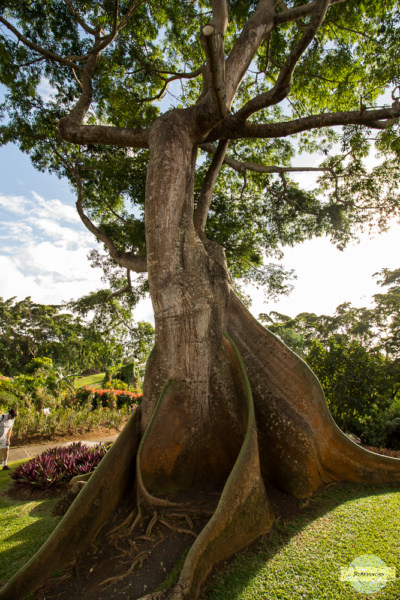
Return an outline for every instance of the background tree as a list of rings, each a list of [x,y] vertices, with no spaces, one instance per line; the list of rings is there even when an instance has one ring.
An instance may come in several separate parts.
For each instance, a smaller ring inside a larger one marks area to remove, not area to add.
[[[399,270],[384,269],[376,275],[381,286],[389,289],[374,295],[374,304],[368,308],[356,308],[347,303],[338,306],[333,316],[302,313],[292,318],[273,312],[268,315],[261,314],[260,319],[291,348],[303,357],[318,377],[324,390],[329,408],[338,425],[346,431],[359,435],[364,442],[377,446],[398,447],[400,438],[399,417],[399,404],[400,378],[398,352],[399,281]]]
[[[1,77],[8,90],[2,110],[8,117],[1,131],[2,142],[16,141],[37,166],[68,177],[77,192],[77,210],[85,226],[105,245],[112,259],[129,273],[146,274],[155,314],[155,346],[147,365],[143,403],[68,514],[37,556],[0,593],[2,599],[18,596],[37,585],[54,569],[87,545],[132,486],[133,460],[136,465],[136,496],[133,527],[158,510],[168,513],[170,502],[162,492],[216,485],[224,488],[216,511],[191,548],[170,599],[195,598],[213,564],[245,545],[272,526],[273,516],[265,486],[275,486],[296,497],[307,497],[322,483],[335,480],[382,481],[400,478],[399,462],[367,453],[353,444],[336,428],[328,412],[318,381],[299,359],[254,321],[232,291],[230,271],[235,275],[282,282],[281,269],[263,270],[263,260],[279,251],[279,244],[293,244],[312,236],[326,234],[341,247],[362,227],[383,228],[399,209],[398,168],[399,67],[394,60],[400,44],[397,0],[364,2],[352,0],[264,0],[244,2],[215,0],[186,3],[132,0],[16,2],[1,1]],[[300,167],[295,159],[301,150],[323,153],[318,167]],[[314,189],[303,189],[293,177],[298,172],[316,172],[320,177]],[[383,157],[371,171],[365,166],[373,137]],[[178,98],[163,111],[159,101],[169,87]],[[52,93],[44,95],[40,84],[49,83]]]
[[[134,360],[139,364],[146,359],[151,349],[154,334],[152,326],[147,323],[134,323],[129,303],[112,298],[112,304],[108,301],[111,291],[103,290],[71,302],[67,306],[57,305],[45,305],[33,302],[29,297],[21,301],[11,298],[7,300],[0,299],[0,372],[7,376],[14,376],[29,371],[29,366],[34,358],[49,357],[56,366],[80,372],[90,369],[102,371],[115,362]],[[67,308],[74,312],[66,312]]]

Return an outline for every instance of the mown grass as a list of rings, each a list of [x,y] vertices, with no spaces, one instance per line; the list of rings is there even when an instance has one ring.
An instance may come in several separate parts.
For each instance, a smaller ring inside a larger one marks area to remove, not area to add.
[[[328,488],[310,501],[309,506],[294,518],[285,522],[278,521],[271,532],[250,549],[237,556],[228,567],[216,572],[209,582],[202,599],[213,600],[361,600],[368,598],[375,600],[398,600],[400,596],[400,490],[398,486],[374,487],[340,485]],[[373,554],[383,560],[388,567],[396,567],[396,581],[387,583],[383,589],[371,595],[358,592],[347,582],[340,581],[341,568],[347,568],[353,560],[364,554]]]
[[[105,372],[83,377],[79,377],[74,379],[74,387],[77,389],[84,386],[88,386],[92,387],[96,389],[101,387],[105,376]]]
[[[52,532],[60,518],[51,516],[51,511],[57,499],[33,500],[18,500],[7,495],[7,491],[14,486],[14,482],[10,477],[10,473],[25,461],[21,460],[9,463],[10,471],[0,471],[0,583],[4,583],[24,564],[31,558]]]
[[[398,486],[383,486],[339,485],[328,488],[313,498],[305,509],[295,517],[285,520],[278,520],[272,531],[249,549],[239,555],[227,566],[217,571],[210,580],[202,598],[209,600],[368,600],[398,600],[400,593],[399,571],[400,567],[400,490]],[[13,500],[4,493],[13,483],[7,472],[0,471],[0,581],[5,582],[27,561],[47,538],[58,522],[58,518],[50,517],[55,500],[27,501]],[[396,581],[390,582],[380,591],[372,595],[364,595],[354,590],[349,583],[340,581],[340,568],[349,566],[352,561],[363,554],[374,554],[384,561],[388,567],[397,567]],[[10,463],[14,469],[24,461]]]

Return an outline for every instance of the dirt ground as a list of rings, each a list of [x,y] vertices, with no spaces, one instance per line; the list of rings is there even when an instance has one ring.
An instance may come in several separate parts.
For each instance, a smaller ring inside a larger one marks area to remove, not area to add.
[[[212,487],[205,490],[190,490],[172,499],[181,503],[183,508],[173,509],[163,509],[162,513],[154,513],[137,525],[134,530],[129,530],[137,515],[130,505],[122,506],[112,521],[105,527],[89,550],[83,555],[75,565],[59,573],[34,595],[35,600],[120,600],[135,600],[171,584],[178,572],[189,549],[215,509],[220,496],[220,490]],[[298,501],[277,490],[270,490],[269,495],[276,516],[285,519],[290,518],[301,509]],[[66,487],[42,491],[23,488],[15,489],[11,493],[14,498],[35,499],[53,497],[61,498],[66,491]]]

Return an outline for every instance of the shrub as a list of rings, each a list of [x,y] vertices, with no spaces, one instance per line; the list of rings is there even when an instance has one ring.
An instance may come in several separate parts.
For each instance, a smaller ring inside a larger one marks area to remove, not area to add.
[[[92,407],[92,409],[101,407],[106,408],[115,408],[119,409],[130,406],[132,404],[139,404],[142,398],[142,394],[138,392],[132,392],[127,390],[115,389],[111,388],[97,389],[84,386],[78,389],[75,395],[75,404],[81,406],[85,404],[89,407],[89,403]]]
[[[40,489],[44,489],[65,483],[72,479],[73,476],[85,474],[94,470],[108,450],[111,444],[100,444],[94,447],[88,447],[80,442],[76,442],[66,447],[58,447],[50,449],[17,468],[11,475],[18,486],[30,486]]]

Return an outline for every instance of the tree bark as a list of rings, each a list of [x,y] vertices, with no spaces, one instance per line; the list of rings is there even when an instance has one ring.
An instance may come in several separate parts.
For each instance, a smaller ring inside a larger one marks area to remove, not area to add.
[[[146,486],[152,489],[181,486],[183,481],[188,486],[207,477],[221,482],[232,467],[239,442],[224,443],[213,454],[207,451],[206,444],[217,437],[214,421],[227,418],[225,402],[215,396],[215,388],[219,386],[215,368],[221,361],[222,333],[225,327],[229,294],[229,278],[222,249],[213,244],[202,241],[196,232],[193,221],[194,206],[193,191],[197,147],[187,114],[172,110],[153,127],[150,137],[150,160],[148,170],[146,201],[146,236],[148,273],[155,320],[155,362],[158,381],[146,386],[147,399],[142,426],[144,431],[148,425],[163,384],[168,380],[174,383],[165,397],[142,449],[142,474]],[[240,429],[233,405],[231,408],[234,430]]]

